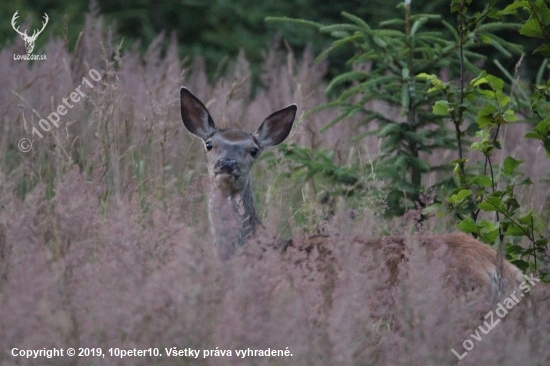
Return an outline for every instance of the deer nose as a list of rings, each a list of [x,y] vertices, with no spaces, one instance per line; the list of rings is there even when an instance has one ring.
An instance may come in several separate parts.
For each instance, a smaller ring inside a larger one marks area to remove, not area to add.
[[[238,167],[238,164],[236,160],[232,159],[223,159],[223,158],[217,161],[216,168],[218,169],[223,173],[230,174],[235,171]]]

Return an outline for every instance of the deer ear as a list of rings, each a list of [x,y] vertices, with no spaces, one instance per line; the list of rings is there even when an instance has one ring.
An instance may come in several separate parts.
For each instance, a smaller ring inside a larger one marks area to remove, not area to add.
[[[198,137],[204,140],[206,140],[214,134],[218,130],[207,109],[201,101],[196,97],[186,88],[182,87],[180,91],[181,114],[183,123],[189,132]]]
[[[290,132],[296,115],[297,109],[296,104],[292,104],[284,108],[275,112],[265,119],[261,125],[258,128],[254,135],[259,142],[261,149],[277,145],[284,141],[288,136]]]

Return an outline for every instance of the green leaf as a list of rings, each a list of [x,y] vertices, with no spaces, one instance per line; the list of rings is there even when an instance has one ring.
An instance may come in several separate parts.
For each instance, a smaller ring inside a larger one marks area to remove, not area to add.
[[[472,218],[467,218],[458,223],[457,226],[458,229],[466,233],[468,233],[479,234],[480,230],[480,229],[476,223],[474,222]]]
[[[509,156],[505,158],[503,165],[503,173],[507,176],[511,176],[519,165],[524,162],[521,160],[517,160]]]
[[[492,181],[490,177],[486,175],[477,175],[479,176],[475,176],[469,179],[469,183],[472,184],[474,184],[485,187],[491,187],[492,185]]]
[[[458,192],[458,193],[451,196],[449,200],[451,203],[451,204],[455,205],[458,203],[462,202],[465,198],[469,197],[472,193],[472,191],[467,189],[463,189]]]
[[[534,129],[537,132],[541,135],[544,136],[548,134],[549,134],[550,128],[550,119],[547,118],[537,124]]]
[[[514,122],[518,120],[517,116],[515,116],[514,111],[510,109],[509,109],[505,111],[503,115],[505,121],[508,122]]]
[[[521,185],[531,185],[533,184],[530,178],[528,177],[525,178],[521,181],[518,183],[516,184]]]
[[[525,215],[524,216],[519,218],[518,220],[521,224],[525,225],[530,226],[531,224],[534,220],[532,210]]]
[[[460,159],[456,159],[450,162],[449,164],[454,165],[456,164],[463,165],[467,163],[468,163],[469,160],[466,158],[462,158]]]
[[[490,44],[491,43],[491,39],[488,35],[482,34],[480,35],[479,36],[480,40],[484,43],[486,44]]]
[[[526,21],[524,25],[520,28],[519,33],[526,36],[531,37],[539,38],[543,38],[543,32],[539,23],[536,18],[533,17]]]
[[[529,6],[529,2],[527,1],[516,1],[506,7],[500,12],[505,15],[512,14],[516,14],[518,9],[523,8],[528,8]]]
[[[509,236],[521,236],[525,235],[526,232],[520,227],[514,224],[512,224],[507,228],[506,233],[506,235]]]
[[[501,90],[500,90],[496,92],[496,98],[498,103],[501,108],[507,106],[510,100],[510,97],[502,92]],[[512,114],[513,116],[513,112],[512,110]]]
[[[525,138],[536,139],[541,139],[541,137],[537,132],[531,131],[526,133]]]
[[[491,104],[485,104],[479,111],[478,116],[488,116],[498,111],[497,107]]]
[[[478,92],[489,99],[495,99],[495,92],[494,92],[491,90],[483,89],[479,89]]]
[[[523,260],[517,259],[519,260],[514,260],[510,262],[513,264],[521,270],[524,271],[528,269],[529,267],[529,263]]]
[[[441,209],[441,204],[436,204],[438,203],[434,204],[433,204],[427,207],[422,210],[422,214],[423,214],[427,216],[434,216],[440,212],[442,208]]]
[[[545,57],[550,57],[550,45],[548,44],[543,44],[534,50],[533,53],[539,53],[543,55]]]
[[[499,230],[497,229],[495,229],[493,230],[482,233],[482,235],[480,237],[481,240],[486,243],[491,244],[495,243],[499,235]]]
[[[501,79],[493,75],[489,74],[486,77],[487,80],[492,87],[496,90],[502,90],[502,89],[504,85],[504,81]]]
[[[485,211],[490,212],[495,211],[503,213],[506,212],[506,208],[501,198],[496,197],[492,196],[488,196],[490,197],[486,197],[483,201],[478,204],[478,208]]]
[[[487,79],[484,77],[480,77],[473,79],[471,82],[471,86],[475,87],[480,85],[488,83]]]
[[[511,245],[506,248],[506,250],[507,254],[514,255],[519,254],[523,254],[525,250],[524,248],[518,245]]]
[[[433,114],[438,115],[444,116],[448,116],[450,114],[449,111],[449,105],[448,101],[442,100],[435,102],[434,106],[433,107]]]
[[[439,79],[433,74],[421,73],[416,76],[417,78],[426,79],[431,81],[433,79]]]

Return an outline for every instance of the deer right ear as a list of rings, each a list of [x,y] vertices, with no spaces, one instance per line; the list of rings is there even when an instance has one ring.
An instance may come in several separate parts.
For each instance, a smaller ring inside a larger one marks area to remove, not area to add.
[[[180,91],[181,114],[183,123],[189,132],[198,137],[206,141],[209,138],[218,130],[207,109],[201,101],[196,97],[186,88],[182,87]]]
[[[290,105],[273,113],[263,121],[263,122],[258,128],[254,135],[257,139],[261,148],[271,147],[279,144],[287,138],[290,132],[296,115],[297,109],[296,103]]]

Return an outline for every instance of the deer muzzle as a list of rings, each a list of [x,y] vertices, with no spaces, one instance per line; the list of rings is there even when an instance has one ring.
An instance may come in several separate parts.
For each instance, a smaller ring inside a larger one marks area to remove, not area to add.
[[[215,166],[215,173],[218,174],[227,174],[236,176],[240,175],[239,172],[239,165],[236,160],[232,159],[228,159],[222,158],[223,159],[219,159]]]

